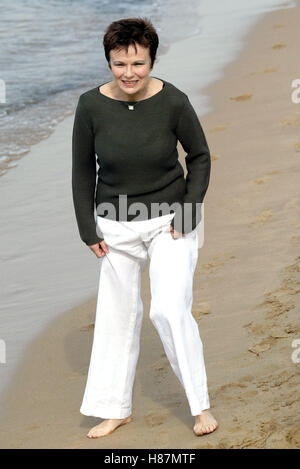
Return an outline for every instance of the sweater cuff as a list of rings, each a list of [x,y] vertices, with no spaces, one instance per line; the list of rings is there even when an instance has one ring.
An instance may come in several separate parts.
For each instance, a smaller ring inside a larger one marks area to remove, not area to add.
[[[105,239],[103,238],[97,238],[99,237],[96,238],[87,240],[83,240],[86,245],[89,246],[102,242]]]

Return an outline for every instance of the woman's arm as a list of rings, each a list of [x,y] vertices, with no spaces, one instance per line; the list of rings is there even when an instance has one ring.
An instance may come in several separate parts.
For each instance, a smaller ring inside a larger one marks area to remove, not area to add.
[[[184,206],[181,206],[182,213],[175,211],[175,215],[170,225],[176,230],[183,233],[188,233],[194,229],[201,220],[201,206],[209,184],[211,165],[210,151],[201,125],[197,115],[186,94],[185,102],[179,116],[176,131],[176,135],[184,150],[187,154],[185,158],[187,170],[186,181],[186,192],[184,198]]]
[[[75,113],[72,138],[72,188],[73,200],[78,227],[81,239],[89,246],[104,241],[97,234],[96,229],[96,225],[94,213],[95,203],[94,198],[95,194],[96,174],[96,162],[94,144],[94,136],[90,120],[83,103],[81,94],[79,98]]]

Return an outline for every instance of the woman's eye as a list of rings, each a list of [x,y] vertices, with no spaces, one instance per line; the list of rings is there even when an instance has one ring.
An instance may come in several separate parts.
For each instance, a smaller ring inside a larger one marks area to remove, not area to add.
[[[122,64],[115,64],[117,66],[119,67],[124,65]],[[141,63],[137,64],[135,65],[145,65]]]

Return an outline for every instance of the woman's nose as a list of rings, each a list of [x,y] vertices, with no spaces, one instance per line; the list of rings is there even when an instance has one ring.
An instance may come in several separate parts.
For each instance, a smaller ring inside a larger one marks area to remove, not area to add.
[[[129,78],[133,77],[133,72],[131,68],[130,67],[129,65],[128,68],[127,66],[125,70],[124,77],[127,79],[131,79]]]

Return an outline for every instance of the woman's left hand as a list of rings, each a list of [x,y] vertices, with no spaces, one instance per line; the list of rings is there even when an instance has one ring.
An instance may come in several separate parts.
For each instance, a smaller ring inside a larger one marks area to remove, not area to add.
[[[179,232],[174,229],[172,225],[171,225],[167,228],[166,232],[170,231],[173,238],[173,239],[177,239],[185,236],[184,234]]]

